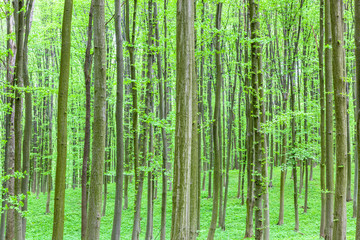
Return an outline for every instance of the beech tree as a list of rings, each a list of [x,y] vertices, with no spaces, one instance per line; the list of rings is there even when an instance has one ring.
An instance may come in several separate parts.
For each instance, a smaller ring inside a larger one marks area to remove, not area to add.
[[[177,2],[176,31],[176,64],[176,103],[175,150],[174,175],[173,179],[174,183],[173,191],[172,210],[171,239],[195,239],[195,236],[190,231],[190,220],[191,216],[190,205],[190,191],[192,160],[192,146],[191,142],[193,132],[192,130],[194,118],[192,109],[194,104],[193,99],[193,91],[197,91],[193,87],[193,82],[196,78],[195,70],[194,35],[194,0],[180,0]]]
[[[89,200],[89,206],[87,224],[86,239],[99,239],[100,230],[102,194],[103,174],[105,155],[105,143],[106,101],[106,57],[105,34],[105,0],[94,0],[94,80],[95,84],[94,95],[94,113],[93,132],[92,155],[92,162],[90,179]]]
[[[73,0],[66,0],[64,4],[64,10],[62,28],[62,42],[60,68],[59,85],[58,109],[58,113],[57,120],[58,118],[57,139],[57,151],[56,174],[55,185],[54,216],[53,230],[52,239],[63,239],[64,223],[65,200],[66,168],[67,150],[67,114],[68,92],[70,68],[70,59],[71,37],[71,28],[73,4]]]
[[[345,200],[352,208],[352,216],[358,218],[359,172],[358,157],[358,95],[357,72],[359,6],[356,1],[323,0],[317,1],[273,0],[215,1],[117,1],[66,1],[65,7],[59,1],[5,0],[0,2],[0,89],[0,206],[0,239],[36,239],[50,235],[53,224],[53,239],[131,239],[212,239],[235,238],[242,230],[245,238],[266,239],[311,239],[319,236],[328,239],[356,238],[360,224],[346,217]]]
[[[330,8],[332,41],[332,48],[333,54],[332,58],[333,82],[335,102],[336,137],[336,182],[334,198],[335,198],[334,204],[333,239],[346,239],[346,198],[347,154],[347,135],[346,128],[347,124],[346,119],[346,86],[344,74],[344,45],[343,22],[343,4],[342,0],[331,0]]]

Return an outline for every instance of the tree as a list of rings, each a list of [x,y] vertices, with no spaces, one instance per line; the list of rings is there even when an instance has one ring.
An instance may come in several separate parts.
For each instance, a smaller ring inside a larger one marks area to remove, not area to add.
[[[91,86],[91,76],[92,56],[90,53],[91,49],[93,26],[93,10],[94,0],[92,0],[89,12],[89,18],[87,32],[87,39],[85,55],[84,69],[84,73],[86,94],[86,112],[85,129],[83,157],[82,170],[81,189],[82,187],[81,213],[82,217],[81,226],[81,236],[82,240],[86,240],[87,216],[87,208],[88,200],[87,195],[88,191],[87,184],[88,166],[90,151],[90,129],[91,107],[91,94],[90,90]]]
[[[355,84],[356,88],[356,113],[355,117],[356,121],[356,140],[357,144],[356,146],[358,157],[359,160],[360,152],[360,117],[360,98],[357,96],[360,96],[360,2],[358,1],[354,1],[355,15],[354,13],[355,29],[355,34],[354,38],[355,42],[356,70],[356,80]],[[358,203],[357,213],[356,226],[356,239],[360,239],[360,208]],[[358,182],[357,201],[359,204],[360,196],[360,192],[359,190],[360,186],[359,181],[360,183],[360,178],[358,174]],[[360,168],[358,166],[358,172]]]
[[[334,218],[333,239],[346,239],[346,199],[347,153],[346,110],[347,112],[346,103],[346,90],[344,74],[344,45],[343,22],[343,0],[331,0],[330,10],[331,16],[332,45],[333,55],[332,61],[333,65],[333,83],[335,99],[335,109],[336,131],[336,182],[334,208]]]
[[[5,187],[9,190],[7,194],[1,194],[4,198],[8,197],[12,197],[14,194],[14,151],[15,147],[14,130],[14,99],[8,95],[6,102],[9,106],[11,110],[6,114],[6,118],[5,122],[6,128],[5,136],[6,140],[5,148],[4,171],[4,175],[10,175],[11,177],[4,183],[3,187]],[[16,54],[16,47],[13,39],[9,38],[7,42],[6,48],[9,50],[6,56],[6,77],[8,86],[6,90],[7,93],[13,94],[13,88],[11,87],[14,83],[14,69]],[[15,222],[14,215],[14,209],[10,208],[1,214],[1,225],[0,238],[4,238],[5,228],[5,217],[6,219],[6,230],[5,239],[14,239],[14,226]],[[6,15],[7,35],[11,35],[14,31],[14,15],[7,10]],[[1,207],[5,207],[6,203],[4,200]],[[5,4],[10,5],[10,1],[5,1]]]
[[[101,211],[103,176],[105,153],[105,142],[106,102],[106,57],[105,34],[105,0],[94,0],[94,79],[95,84],[94,93],[94,111],[93,132],[92,155],[92,162],[90,180],[89,206],[87,224],[86,239],[99,239],[100,229]]]
[[[213,129],[214,145],[214,166],[213,189],[213,202],[212,215],[210,227],[207,239],[214,239],[214,236],[216,228],[219,200],[219,189],[222,188],[222,184],[220,182],[220,173],[221,153],[220,140],[219,132],[221,131],[220,112],[220,102],[222,82],[222,69],[221,65],[220,44],[220,34],[219,32],[215,34],[215,46],[216,52],[215,56],[216,66],[216,81],[215,100]],[[222,3],[220,1],[217,5],[216,18],[216,29],[220,31],[221,27]]]
[[[21,161],[22,157],[21,152],[22,126],[21,120],[22,118],[22,99],[20,89],[24,84],[24,80],[23,78],[24,74],[23,67],[24,69],[24,64],[23,60],[24,54],[23,50],[24,46],[24,11],[20,11],[24,6],[23,0],[14,1],[14,13],[15,25],[16,43],[17,53],[15,63],[15,67],[14,86],[19,87],[15,89],[15,119],[14,123],[15,143],[15,150],[14,173],[21,173]],[[15,239],[18,240],[22,239],[22,220],[20,211],[21,209],[20,207],[14,212],[15,222]],[[19,196],[21,193],[21,177],[15,177],[15,195],[18,199],[17,198],[18,205],[20,201]]]
[[[326,188],[325,175],[326,153],[326,146],[325,139],[326,141],[325,128],[325,100],[324,85],[325,87],[324,80],[324,61],[323,57],[324,45],[324,0],[320,0],[320,35],[318,53],[319,68],[320,88],[320,119],[321,151],[321,156],[320,154],[321,160],[320,165],[321,193],[321,211],[320,234],[321,237],[325,237],[326,205]]]
[[[190,239],[190,191],[192,160],[192,136],[193,116],[192,108],[194,103],[192,102],[193,96],[193,82],[196,77],[195,73],[194,18],[194,0],[179,0],[177,4],[176,29],[176,47],[177,51],[176,58],[176,105],[175,148],[173,188],[173,197],[171,235],[171,239]]]
[[[117,90],[116,113],[116,137],[117,135],[116,144],[117,148],[116,155],[117,160],[116,163],[116,194],[114,212],[113,226],[112,233],[112,240],[118,240],[120,237],[122,207],[123,189],[124,156],[123,127],[123,85],[124,62],[123,59],[123,41],[121,33],[121,4],[120,0],[115,0],[115,20],[116,42],[116,50],[117,72],[116,70],[117,78]]]
[[[332,43],[332,35],[330,9],[330,0],[325,0],[325,45],[330,46],[325,49],[325,72],[326,112],[326,191],[327,189],[326,195],[325,234],[325,239],[332,239],[333,219],[334,193],[334,178],[333,155],[333,76],[332,53],[331,47]]]
[[[65,199],[66,168],[67,150],[67,113],[68,93],[70,66],[71,29],[71,27],[73,4],[73,0],[66,0],[64,6],[64,10],[62,28],[62,37],[61,58],[60,67],[59,86],[58,109],[58,114],[57,119],[58,123],[57,136],[57,159],[56,172],[55,187],[54,210],[54,218],[52,240],[59,240],[63,239],[64,221]]]

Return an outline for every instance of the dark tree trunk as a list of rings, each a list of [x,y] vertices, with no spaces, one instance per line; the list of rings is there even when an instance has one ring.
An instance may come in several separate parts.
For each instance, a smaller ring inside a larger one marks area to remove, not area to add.
[[[92,55],[90,54],[92,39],[92,26],[93,10],[94,0],[92,0],[89,12],[89,16],[87,32],[87,42],[86,47],[84,67],[85,87],[86,96],[85,105],[86,110],[85,129],[83,156],[82,170],[81,189],[81,239],[84,240],[86,239],[87,217],[87,205],[88,201],[87,196],[87,184],[88,166],[90,151],[90,129],[91,107],[91,75]]]
[[[220,112],[221,104],[220,100],[221,100],[222,76],[222,71],[220,49],[220,35],[218,32],[215,36],[215,46],[216,52],[215,56],[216,66],[216,85],[215,100],[213,128],[214,146],[214,167],[213,190],[213,198],[212,215],[210,228],[208,234],[208,239],[214,239],[216,227],[218,211],[219,201],[219,189],[222,188],[222,182],[220,182],[220,176],[221,154],[221,148],[219,132],[221,131]],[[220,31],[221,27],[222,3],[217,3],[216,20],[216,29]]]

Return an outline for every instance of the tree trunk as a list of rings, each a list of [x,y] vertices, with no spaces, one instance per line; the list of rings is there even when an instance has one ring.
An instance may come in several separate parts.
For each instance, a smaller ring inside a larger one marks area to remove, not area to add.
[[[160,240],[166,240],[166,211],[167,189],[167,177],[166,173],[167,157],[167,142],[166,131],[164,126],[161,127],[162,147],[162,169],[161,173],[162,177],[162,188],[161,211],[161,219]],[[159,115],[160,119],[165,119],[166,121],[165,114],[165,102],[166,102],[164,94],[162,76],[161,60],[161,56],[159,52],[155,55],[157,56],[157,62],[158,72],[157,76],[159,80],[158,90],[159,92]],[[157,22],[156,23],[155,30],[156,46],[159,47],[159,25],[157,19],[157,4],[155,1],[154,6],[154,18]],[[166,1],[164,1],[164,7],[166,10]],[[166,78],[166,76],[163,77]],[[166,53],[166,48],[165,51]]]
[[[71,31],[71,25],[73,4],[73,0],[65,0],[62,30],[62,38],[61,57],[60,68],[59,85],[58,108],[58,114],[57,151],[57,158],[56,173],[55,186],[54,209],[54,218],[52,239],[56,240],[63,239],[64,221],[65,193],[65,186],[67,150],[67,110],[68,88],[70,64]]]
[[[326,144],[325,139],[326,141],[325,126],[325,100],[324,85],[325,87],[324,80],[324,61],[323,57],[324,41],[324,0],[320,0],[320,33],[318,54],[319,62],[319,68],[320,90],[320,122],[321,152],[320,159],[321,157],[320,164],[320,174],[321,196],[321,209],[320,232],[320,236],[324,238],[325,237],[326,205],[326,188],[325,175],[326,153]]]
[[[176,48],[177,52],[176,61],[176,104],[175,149],[173,200],[172,215],[171,239],[190,239],[190,210],[190,192],[192,160],[192,136],[193,114],[193,104],[198,104],[192,102],[193,99],[194,83],[192,82],[196,80],[195,68],[194,13],[194,0],[180,0],[177,2],[176,33]]]
[[[91,77],[92,55],[90,54],[92,39],[92,31],[93,10],[94,0],[92,0],[90,5],[88,25],[87,30],[87,40],[86,47],[84,68],[85,86],[86,97],[85,104],[86,111],[85,128],[84,144],[83,155],[82,172],[81,187],[81,239],[84,240],[86,239],[87,217],[87,205],[88,201],[87,196],[88,189],[87,188],[87,181],[88,167],[90,151],[90,129],[91,107]]]
[[[116,186],[116,191],[114,213],[112,233],[111,240],[120,240],[121,225],[122,205],[123,192],[124,154],[123,127],[123,101],[124,97],[123,93],[124,89],[123,76],[124,71],[123,48],[123,41],[121,31],[121,4],[120,0],[115,0],[115,22],[116,44],[116,63],[117,61],[116,70],[117,83],[116,98],[116,180],[115,178]]]
[[[331,0],[331,5],[330,9],[331,17],[332,43],[333,56],[332,60],[333,64],[333,83],[335,99],[335,109],[336,131],[336,184],[335,191],[334,214],[334,218],[333,239],[346,239],[346,198],[347,154],[347,144],[346,140],[347,136],[346,127],[347,126],[346,119],[346,90],[344,74],[344,47],[343,24],[343,0]]]
[[[14,110],[11,110],[6,116],[6,136],[5,153],[4,170],[4,174],[12,176],[14,175],[14,151],[15,147],[14,136]],[[14,209],[10,208],[6,211],[2,212],[1,217],[1,222],[0,237],[2,240],[5,234],[5,239],[14,239],[14,226],[15,222],[14,215]],[[8,86],[13,86],[14,82],[14,69],[16,54],[16,47],[14,42],[10,37],[7,41],[7,48],[9,51],[6,58],[6,74],[7,82]],[[12,197],[14,194],[14,177],[10,177],[8,181],[4,181],[4,187],[8,189],[8,193],[3,195],[5,199],[7,197]],[[7,36],[13,33],[14,21],[13,15],[6,11]],[[10,108],[14,109],[14,99],[11,97],[7,97],[7,102]],[[7,89],[7,93],[13,94],[13,88],[9,87]],[[8,202],[2,201],[3,207],[5,207],[5,204],[9,204],[9,208],[11,206]],[[5,1],[6,4],[10,4],[9,1]],[[5,232],[5,221],[6,223],[6,235]]]
[[[254,181],[255,187],[254,191],[255,207],[255,239],[259,240],[263,240],[263,213],[262,215],[263,208],[262,204],[263,198],[263,184],[262,171],[264,156],[261,141],[264,140],[262,137],[260,122],[260,110],[259,81],[259,75],[261,71],[259,67],[259,60],[261,52],[261,47],[257,40],[259,36],[260,25],[258,19],[258,3],[253,0],[250,0],[249,3],[251,34],[250,38],[252,39],[251,44],[251,83],[252,87],[250,91],[251,101],[251,108],[252,116],[251,116],[254,126],[254,132],[255,136],[254,149],[255,156],[254,163],[255,167],[254,174]]]
[[[216,51],[215,55],[216,65],[216,83],[215,102],[213,122],[213,127],[214,149],[214,167],[213,190],[213,199],[212,214],[211,223],[207,239],[209,240],[214,238],[216,227],[218,210],[219,202],[219,189],[223,187],[220,181],[221,150],[220,142],[221,140],[219,134],[221,125],[220,120],[220,110],[221,104],[220,100],[221,98],[222,76],[222,71],[220,49],[220,34],[216,32],[215,37],[215,47]],[[216,29],[219,30],[221,29],[221,21],[222,7],[222,3],[217,3],[216,22]]]
[[[325,48],[325,84],[326,112],[326,194],[325,233],[325,238],[331,240],[332,238],[333,220],[334,198],[334,178],[333,155],[333,79],[332,52],[331,47],[332,43],[331,41],[332,37],[331,30],[330,4],[330,0],[325,0],[325,45],[330,46],[330,47]]]
[[[89,207],[87,225],[86,239],[91,239],[95,240],[99,239],[100,232],[101,210],[102,191],[103,181],[103,174],[105,154],[105,133],[106,111],[106,60],[105,27],[104,29],[105,21],[105,0],[95,0],[94,3],[94,78],[94,115],[93,126],[92,163],[90,180]]]
[[[24,83],[23,74],[24,63],[23,58],[24,54],[23,50],[24,46],[24,11],[20,11],[24,6],[24,0],[18,0],[14,2],[14,11],[15,25],[16,43],[17,53],[15,62],[15,66],[14,87],[22,88]],[[14,122],[15,144],[15,151],[14,172],[18,173],[22,172],[21,165],[21,158],[22,160],[21,151],[22,127],[22,113],[23,101],[21,96],[20,89],[15,88],[15,113]],[[14,211],[15,223],[15,239],[17,240],[22,239],[22,226],[21,207],[22,206],[18,205],[18,209]],[[18,197],[21,193],[21,178],[15,178],[15,196]],[[16,200],[19,202],[16,204],[20,204],[20,200]]]
[[[153,123],[145,123],[145,133],[148,132],[149,150],[149,157],[145,156],[148,161],[147,165],[148,169],[148,183],[147,206],[147,215],[146,232],[145,239],[153,239],[153,201],[154,185],[152,167],[153,156],[154,152],[153,141]],[[152,66],[154,55],[153,50],[152,52],[154,34],[153,31],[153,26],[155,19],[153,13],[153,4],[152,0],[148,0],[148,31],[147,68],[147,75],[146,98],[146,106],[145,113],[147,117],[153,113],[153,97],[152,74],[153,71]]]
[[[246,137],[247,160],[246,164],[247,176],[247,184],[246,215],[246,227],[245,234],[244,238],[249,238],[253,236],[253,209],[254,205],[253,190],[254,189],[253,174],[254,166],[253,168],[254,158],[253,143],[254,139],[253,130],[254,132],[253,125],[253,121],[251,115],[250,105],[251,101],[251,96],[248,90],[246,98],[246,118],[247,122]],[[244,20],[247,31],[247,37],[250,33],[249,9],[245,15],[244,13]],[[246,81],[246,86],[250,88],[251,84],[249,74],[249,70],[248,66],[245,70]],[[248,51],[248,45],[246,45],[245,50],[245,62],[247,63],[249,62]]]
[[[358,208],[357,208],[356,231],[356,239],[360,239],[360,209],[359,205],[360,195],[360,177],[359,173],[360,173],[359,169],[360,169],[359,165],[360,153],[360,98],[357,96],[360,96],[360,1],[355,1],[354,5],[355,11],[354,17],[355,27],[355,43],[356,49],[355,47],[356,67],[356,80],[355,84],[356,88],[356,115],[355,120],[356,118],[356,143],[358,167],[358,177],[357,202]]]

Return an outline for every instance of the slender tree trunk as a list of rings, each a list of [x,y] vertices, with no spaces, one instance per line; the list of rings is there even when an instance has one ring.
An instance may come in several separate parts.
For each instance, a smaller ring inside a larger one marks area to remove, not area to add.
[[[86,98],[85,103],[86,112],[85,127],[84,145],[83,154],[82,173],[81,186],[81,219],[81,239],[84,240],[86,239],[87,217],[87,206],[88,202],[87,195],[87,182],[88,166],[90,151],[90,135],[91,101],[91,77],[92,55],[90,54],[92,39],[92,28],[93,10],[94,0],[92,0],[89,12],[89,16],[87,32],[87,42],[86,47],[84,67],[85,85]]]
[[[330,0],[325,0],[325,45],[330,46],[330,47],[325,48],[325,81],[326,115],[326,194],[325,233],[325,239],[332,239],[333,220],[334,198],[334,178],[333,155],[333,92],[332,51],[331,44],[332,46],[331,37],[332,39],[331,28],[330,5]]]
[[[251,115],[250,104],[251,106],[251,96],[248,90],[246,98],[246,117],[247,121],[246,138],[247,160],[246,164],[247,176],[247,184],[246,215],[246,227],[245,234],[244,238],[249,238],[253,236],[253,218],[254,196],[253,192],[254,186],[253,177],[254,165],[254,161],[253,140],[254,142],[253,128],[254,124]],[[244,20],[247,31],[247,35],[250,35],[249,11],[244,15]],[[248,66],[245,70],[246,82],[246,86],[250,88],[251,84],[250,82],[251,78],[249,76],[249,71]],[[249,62],[248,51],[248,47],[246,44],[245,49],[245,62],[247,63]],[[244,4],[246,1],[244,0]]]
[[[349,202],[353,200],[351,194],[351,140],[350,142],[351,137],[350,132],[350,128],[349,103],[349,94],[350,94],[349,90],[350,86],[348,81],[346,84],[346,109],[347,107],[346,113],[346,117],[347,129],[346,127],[347,135],[347,177],[346,196],[346,201]],[[346,68],[345,66],[345,70],[346,72]],[[345,49],[344,52],[345,54]],[[345,60],[345,55],[344,58]]]
[[[360,1],[355,1],[354,4],[355,12],[354,16],[355,28],[355,46],[356,68],[356,79],[355,83],[356,89],[356,115],[355,120],[356,118],[356,146],[358,166],[357,171],[358,171],[357,200],[358,209],[357,207],[356,231],[356,240],[360,239],[360,209],[359,205],[360,195],[360,177],[359,173],[360,173],[359,169],[360,169],[359,165],[360,153],[360,97],[359,99],[360,93]]]
[[[262,137],[260,122],[260,108],[261,106],[259,92],[259,82],[262,80],[259,80],[261,70],[259,65],[260,61],[261,47],[257,40],[259,38],[259,34],[260,26],[258,18],[258,3],[253,0],[249,0],[249,5],[251,33],[251,40],[252,38],[251,47],[251,77],[252,87],[250,95],[251,95],[251,104],[252,120],[254,124],[255,141],[254,144],[255,162],[254,181],[255,187],[254,191],[255,205],[255,239],[260,240],[264,239],[263,238],[263,184],[264,184],[263,180],[262,171],[264,156],[261,141],[264,140]]]
[[[305,170],[305,185],[304,204],[304,213],[307,213],[308,206],[308,202],[309,176],[308,172],[309,164],[309,159],[307,156],[304,160],[305,164],[304,166]],[[306,73],[304,73],[303,82],[304,86],[304,113],[306,116],[307,112],[307,94],[308,96],[307,83],[308,79],[306,78],[308,77]],[[305,118],[304,121],[304,127],[305,137],[304,135],[305,146],[307,146],[308,142],[308,135],[307,130],[308,132],[307,122],[307,118]],[[304,45],[303,50],[303,55],[305,58],[306,54],[306,44],[305,44]],[[307,67],[306,59],[303,64],[304,68],[308,68]],[[305,38],[304,36],[304,44],[305,43]]]
[[[125,172],[129,172],[130,170],[129,154],[130,150],[130,128],[130,114],[131,116],[130,109],[130,105],[126,103],[125,112],[128,113],[128,117],[125,118],[125,131],[129,133],[125,141]],[[127,43],[130,43],[130,22],[129,17],[130,19],[130,13],[129,0],[125,0],[125,39]],[[126,174],[125,173],[124,180],[124,209],[128,209],[128,189],[129,181],[132,179]],[[128,76],[129,78],[131,73],[130,68],[131,68],[130,63],[130,59],[129,57],[125,59],[127,64],[125,68]],[[126,86],[125,95],[130,95],[130,84]]]
[[[64,221],[65,193],[65,187],[67,148],[67,110],[68,88],[70,64],[71,31],[71,25],[73,4],[73,0],[65,0],[62,30],[62,40],[61,55],[60,70],[59,85],[58,108],[58,114],[57,118],[58,122],[57,143],[57,157],[56,174],[55,187],[54,210],[54,218],[52,240],[59,240],[63,239]]]
[[[324,89],[325,85],[324,80],[324,61],[323,57],[324,41],[324,0],[320,0],[320,33],[318,54],[319,62],[319,68],[320,90],[320,127],[321,147],[320,174],[321,196],[321,209],[320,232],[320,236],[324,238],[325,237],[326,203],[326,184],[325,177],[326,147],[325,120],[325,94]]]
[[[123,189],[124,157],[123,124],[123,101],[124,97],[123,93],[124,89],[123,76],[124,71],[123,48],[123,41],[121,31],[121,4],[120,0],[115,0],[115,22],[116,44],[116,60],[117,64],[116,75],[117,79],[116,102],[116,167],[116,191],[114,213],[112,233],[112,240],[120,240],[122,208]]]
[[[147,75],[146,98],[146,108],[145,112],[147,116],[153,113],[153,87],[151,83],[152,81],[152,73],[153,71],[152,66],[154,55],[153,50],[152,52],[154,34],[153,31],[153,26],[155,19],[153,13],[153,4],[152,0],[148,0],[148,46],[147,57]],[[148,132],[149,144],[149,157],[145,157],[148,159],[147,167],[149,168],[148,173],[148,183],[147,206],[147,215],[146,232],[145,239],[153,239],[153,195],[154,185],[152,167],[152,160],[154,152],[153,143],[153,127],[152,123],[145,124],[145,128],[147,124],[149,129],[145,129],[145,131]],[[144,145],[144,150],[146,147]]]
[[[223,210],[223,214],[222,218],[220,222],[220,226],[224,231],[225,229],[225,225],[226,209],[228,197],[229,181],[230,160],[231,155],[232,137],[232,127],[234,118],[234,114],[233,111],[235,98],[236,84],[236,76],[235,74],[234,84],[232,88],[231,101],[231,105],[229,113],[228,130],[228,139],[227,152],[226,161],[225,190],[224,199]]]

